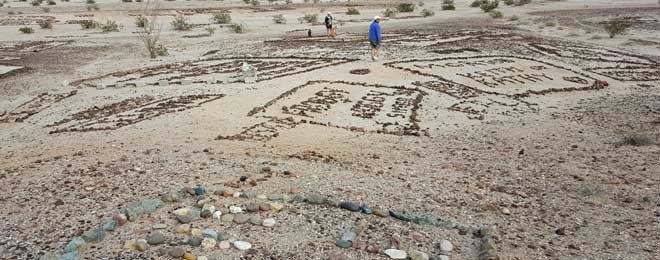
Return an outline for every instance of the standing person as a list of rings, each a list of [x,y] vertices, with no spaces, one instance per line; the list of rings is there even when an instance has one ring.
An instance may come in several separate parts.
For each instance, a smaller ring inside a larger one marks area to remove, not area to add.
[[[325,23],[327,31],[327,36],[330,37],[332,32],[333,26],[333,18],[331,12],[328,12],[326,17],[325,18]]]
[[[381,17],[379,16],[375,16],[373,21],[370,27],[369,34],[369,41],[371,45],[372,49],[371,51],[372,61],[373,59],[375,61],[379,59],[380,50],[380,46],[382,41],[381,29],[380,25]]]

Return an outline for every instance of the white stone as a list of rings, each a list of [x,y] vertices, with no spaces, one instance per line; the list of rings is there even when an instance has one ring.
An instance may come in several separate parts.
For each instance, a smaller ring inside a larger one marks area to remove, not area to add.
[[[170,83],[166,80],[159,80],[158,83],[159,86],[168,86],[169,84]]]
[[[265,200],[267,199],[267,196],[263,194],[258,194],[256,198],[258,199]]]
[[[207,210],[211,212],[215,212],[215,206],[214,206],[210,204],[204,204],[202,208],[202,210]]]
[[[192,80],[188,79],[184,79],[182,80],[181,81],[181,85],[190,85],[192,84]]]
[[[63,88],[64,87],[68,87],[70,83],[68,80],[64,80],[62,83]]]
[[[213,248],[215,247],[217,242],[216,239],[210,238],[204,238],[201,244],[202,248],[209,249]]]
[[[230,206],[230,212],[234,214],[238,213],[242,213],[243,212],[242,208],[235,206]]]
[[[450,259],[449,256],[444,255],[440,255],[439,258],[439,260],[449,260]]]
[[[115,86],[117,88],[124,88],[125,86],[125,84],[123,83],[116,83]]]
[[[137,81],[135,84],[136,87],[144,87],[146,86],[146,82],[142,81]]]
[[[197,257],[197,260],[209,260],[208,257],[204,256],[201,256]]]
[[[212,218],[215,219],[220,219],[222,215],[222,212],[220,211],[215,211],[213,214]]]
[[[223,241],[221,241],[218,246],[221,249],[229,249],[231,245],[229,241],[225,240]]]
[[[388,249],[384,251],[385,254],[392,259],[407,259],[407,254],[405,251],[396,249]]]
[[[511,211],[507,208],[503,208],[502,211],[502,213],[506,215],[510,215],[511,213]]]
[[[440,243],[440,250],[444,252],[451,252],[453,249],[453,245],[450,241],[446,240],[441,240]]]
[[[429,258],[428,254],[425,253],[417,250],[410,250],[409,253],[410,259],[413,260],[429,260]]]
[[[264,220],[262,225],[266,227],[272,227],[276,224],[276,220],[273,218],[268,218],[264,219]]]
[[[218,81],[212,78],[207,80],[207,84],[216,84],[217,82]]]
[[[239,198],[240,197],[242,193],[240,192],[235,192],[233,195],[234,198]]]
[[[173,211],[173,213],[174,215],[179,216],[185,216],[190,214],[190,209],[186,208],[180,208]]]
[[[97,89],[105,89],[106,87],[107,86],[103,83],[98,83],[96,86]]]
[[[249,243],[244,241],[237,241],[233,242],[234,247],[235,247],[240,250],[247,250],[251,248],[253,246]]]

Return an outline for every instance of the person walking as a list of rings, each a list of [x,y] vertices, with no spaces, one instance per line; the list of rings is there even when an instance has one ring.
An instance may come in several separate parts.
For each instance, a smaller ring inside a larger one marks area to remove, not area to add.
[[[327,35],[328,37],[332,37],[333,23],[333,18],[331,12],[328,12],[326,17],[325,18],[325,23],[327,31]]]
[[[381,18],[380,16],[376,16],[375,15],[374,20],[371,24],[369,31],[369,41],[372,48],[371,52],[371,56],[373,61],[377,61],[379,58],[381,44],[382,40],[381,29],[380,24]]]

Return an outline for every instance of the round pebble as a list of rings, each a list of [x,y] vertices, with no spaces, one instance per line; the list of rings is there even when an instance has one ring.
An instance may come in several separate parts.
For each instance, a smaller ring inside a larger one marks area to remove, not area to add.
[[[230,212],[235,214],[237,213],[241,213],[243,212],[242,208],[235,206],[230,206]]]
[[[177,216],[183,216],[190,215],[190,209],[186,208],[180,208],[173,211],[173,214]]]
[[[221,249],[229,249],[231,245],[229,241],[225,240],[223,241],[221,241],[218,246]]]
[[[175,247],[168,251],[169,255],[175,258],[179,258],[183,257],[186,252],[186,250],[182,248],[178,247]]]
[[[183,224],[176,226],[175,231],[176,233],[185,234],[189,233],[191,228],[190,224]]]
[[[147,237],[147,243],[150,245],[157,245],[165,243],[166,237],[162,234],[159,232],[154,232]]]
[[[262,211],[267,211],[271,210],[271,205],[267,203],[261,203],[263,204],[259,204],[259,209]]]
[[[350,248],[352,247],[352,243],[351,241],[343,240],[339,240],[336,242],[336,246],[340,248]]]
[[[384,251],[385,254],[392,259],[407,259],[408,257],[407,253],[405,251],[396,249],[388,249]]]
[[[220,211],[215,211],[212,216],[213,219],[220,219],[222,215],[222,212]]]
[[[213,248],[215,247],[217,242],[216,239],[210,238],[204,238],[201,244],[202,248],[209,249]]]
[[[191,231],[191,235],[195,237],[201,237],[203,235],[203,231],[202,230],[197,228],[193,228]]]
[[[253,246],[249,243],[244,241],[237,241],[233,242],[234,247],[235,247],[240,250],[247,250],[251,248]]]
[[[276,220],[273,218],[265,218],[263,222],[263,226],[268,227],[272,227],[276,224]]]
[[[410,250],[409,252],[409,256],[411,260],[429,260],[429,255],[423,252],[416,250]]]
[[[221,220],[223,222],[233,222],[234,218],[234,215],[232,214],[225,214],[227,215],[222,215]]]
[[[201,246],[202,242],[203,239],[200,237],[190,237],[187,241],[186,243],[191,246],[196,247],[197,247]]]
[[[450,241],[446,240],[441,240],[440,243],[440,248],[441,252],[451,252],[453,249],[453,245]]]
[[[197,257],[191,253],[185,253],[183,256],[184,259],[187,260],[197,260]]]
[[[234,223],[241,224],[247,223],[249,219],[249,216],[245,214],[236,214],[234,217]]]
[[[263,221],[261,217],[257,216],[251,216],[248,221],[252,224],[255,225],[262,225]]]

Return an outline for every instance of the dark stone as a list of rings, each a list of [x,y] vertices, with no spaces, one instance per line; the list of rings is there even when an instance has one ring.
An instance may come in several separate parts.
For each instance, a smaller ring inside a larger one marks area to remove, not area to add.
[[[246,176],[241,176],[240,179],[241,182],[243,182],[247,180],[249,178]]]
[[[199,237],[191,237],[187,240],[187,244],[194,247],[199,247],[201,245],[203,238]]]
[[[157,245],[165,243],[166,239],[166,237],[162,234],[159,232],[154,232],[147,237],[147,243],[151,245]]]
[[[360,210],[360,206],[357,204],[353,202],[349,201],[342,201],[339,206],[342,208],[355,212],[359,211]]]
[[[177,217],[177,221],[182,224],[185,224],[189,223],[193,220],[193,216],[189,215],[184,215],[186,216],[179,216]]]
[[[351,248],[352,246],[352,242],[350,241],[343,240],[339,240],[337,241],[336,242],[336,246],[342,248],[346,249],[347,248]]]
[[[360,207],[360,212],[364,214],[369,214],[367,215],[373,214],[373,209],[367,206],[368,205],[362,205],[364,206]]]
[[[201,185],[197,185],[194,189],[193,187],[194,194],[198,196],[202,196],[206,193],[206,189],[202,186]]]
[[[105,237],[105,231],[101,228],[96,228],[89,230],[86,232],[81,236],[84,240],[85,242],[90,243],[94,243],[102,241]]]
[[[390,216],[394,218],[399,219],[399,220],[409,222],[413,220],[413,218],[412,217],[396,211],[390,210],[389,213]]]

